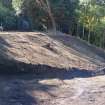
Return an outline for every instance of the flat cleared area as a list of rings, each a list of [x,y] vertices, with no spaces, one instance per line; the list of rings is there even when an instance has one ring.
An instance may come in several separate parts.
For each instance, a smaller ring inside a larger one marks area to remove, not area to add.
[[[105,76],[102,76],[90,78],[76,78],[62,81],[56,78],[57,79],[39,79],[35,77],[37,76],[27,75],[24,76],[20,76],[14,77],[8,76],[4,78],[5,77],[0,77],[0,105],[105,105]]]
[[[105,72],[104,68],[101,75],[100,73],[102,72],[96,71],[105,66],[105,53],[103,50],[90,45],[83,41],[74,37],[58,32],[57,35],[53,35],[53,33],[31,32],[1,32],[0,35],[0,72],[4,72],[0,74],[0,105],[105,105]],[[96,76],[94,71],[99,72]],[[18,73],[15,71],[19,71]],[[14,72],[14,74],[11,73]]]

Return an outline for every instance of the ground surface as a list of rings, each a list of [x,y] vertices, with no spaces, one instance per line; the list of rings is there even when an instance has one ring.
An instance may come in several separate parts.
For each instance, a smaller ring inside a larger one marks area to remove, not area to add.
[[[105,75],[105,70],[101,71],[100,73],[99,69],[104,67],[105,59],[105,52],[101,49],[99,49],[93,46],[89,45],[85,42],[70,36],[58,32],[56,36],[51,34],[51,32],[46,34],[38,32],[33,32],[35,33],[29,32],[2,32],[4,33],[0,33],[0,71],[6,71],[2,74],[0,74],[0,105],[105,105],[105,78],[104,73]],[[21,73],[17,73],[11,74],[11,72],[16,71],[18,70],[23,72]],[[29,73],[24,74],[25,71],[28,71]],[[99,74],[102,73],[101,75]]]
[[[53,67],[64,68],[70,68],[74,67],[82,69],[90,69],[90,70],[96,67],[104,64],[105,60],[105,52],[104,52],[100,49],[94,48],[96,47],[91,46],[84,42],[73,37],[70,37],[70,35],[66,35],[61,33],[58,33],[56,36],[51,34],[46,34],[38,32],[2,32],[4,33],[0,33],[0,60],[2,60],[2,62],[0,62],[0,64],[3,63],[7,62],[7,59],[11,60],[15,60],[29,64],[35,64],[48,65]],[[48,44],[50,44],[50,47],[48,47]],[[9,61],[8,63],[10,63]]]
[[[65,80],[62,82],[61,80],[57,79],[39,79],[34,76],[33,77],[29,75],[28,76],[6,77],[0,77],[0,105],[105,105],[105,76],[94,77],[92,78],[77,78],[69,80]]]

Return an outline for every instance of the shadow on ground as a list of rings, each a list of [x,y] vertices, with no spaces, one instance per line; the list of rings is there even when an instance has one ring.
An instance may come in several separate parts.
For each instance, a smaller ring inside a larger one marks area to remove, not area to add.
[[[4,79],[1,79],[0,88],[0,104],[3,105],[39,105],[40,101],[37,96],[37,95],[33,97],[28,91],[36,91],[40,93],[41,92],[47,93],[49,96],[54,97],[55,97],[54,95],[49,92],[49,90],[55,87],[56,87],[56,85],[52,85],[42,84],[39,82],[40,80],[51,79],[58,79],[64,81],[62,80],[67,80],[75,78],[86,78],[94,76],[100,75],[100,73],[98,74],[91,70],[83,70],[76,68],[67,68],[69,69],[64,68],[52,67],[48,65],[36,64],[27,64],[23,62],[17,61],[13,59],[8,59],[10,58],[7,54],[7,47],[5,46],[11,47],[1,36],[0,39],[1,44],[0,46],[2,50],[0,56],[0,76]],[[103,76],[105,72],[105,70],[104,69],[103,72]],[[4,51],[3,53],[2,55],[2,51]],[[49,103],[46,104],[50,105]]]
[[[57,97],[53,89],[59,89],[58,86],[58,85],[41,83],[40,81],[47,80],[55,79],[59,80],[63,83],[65,84],[66,83],[62,80],[69,80],[75,78],[86,78],[94,76],[98,76],[92,71],[85,70],[81,70],[77,68],[63,69],[65,68],[60,69],[60,68],[53,67],[46,65],[38,65],[26,64],[22,62],[12,61],[10,61],[14,63],[13,65],[9,66],[4,65],[0,65],[0,71],[1,77],[6,78],[2,80],[1,81],[0,86],[0,90],[1,96],[0,94],[1,105],[53,105],[49,103],[51,102],[50,100],[54,99]],[[5,85],[2,86],[2,82],[5,81]],[[53,90],[53,92],[49,91],[52,90]],[[105,70],[104,71],[105,73]],[[3,102],[5,103],[2,103]]]

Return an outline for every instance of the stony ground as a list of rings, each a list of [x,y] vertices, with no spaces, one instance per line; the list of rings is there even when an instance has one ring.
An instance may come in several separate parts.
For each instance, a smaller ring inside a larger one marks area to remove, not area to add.
[[[45,79],[40,78],[40,79],[34,75],[23,75],[21,76],[1,76],[0,79],[0,105],[105,105],[105,76],[100,76],[88,78],[76,78],[67,80],[53,79]]]

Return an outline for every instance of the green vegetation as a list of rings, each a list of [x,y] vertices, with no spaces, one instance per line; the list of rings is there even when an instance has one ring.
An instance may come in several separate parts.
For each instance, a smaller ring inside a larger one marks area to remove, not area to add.
[[[105,20],[104,22],[105,14],[105,4],[101,4],[101,3],[97,1],[99,0],[86,0],[88,1],[83,0],[79,2],[81,3],[79,4],[80,8],[78,11],[79,16],[78,21],[78,23],[82,25],[83,29],[82,30],[82,38],[85,39],[89,42],[97,45],[98,46],[103,47],[104,41],[105,40],[101,40],[104,38],[104,34]],[[87,36],[87,39],[86,38]]]
[[[93,44],[102,48],[105,48],[105,0],[5,0],[3,1],[1,0],[0,5],[0,21],[6,29],[18,29],[18,22],[22,14],[23,17],[27,17],[31,25],[31,29],[34,30],[41,30],[45,31],[49,29],[54,29],[54,31],[58,30],[72,35],[80,38],[87,41],[89,43]],[[8,5],[8,6],[3,3],[5,1],[10,1],[10,5]]]
[[[15,13],[15,12],[9,4],[8,7],[4,4],[2,3],[4,2],[0,2],[0,24],[3,25],[4,28],[10,30],[17,28],[16,27],[16,17],[14,13]]]

